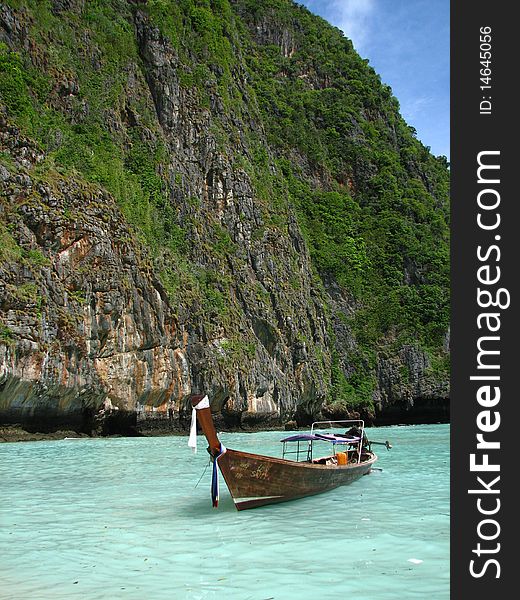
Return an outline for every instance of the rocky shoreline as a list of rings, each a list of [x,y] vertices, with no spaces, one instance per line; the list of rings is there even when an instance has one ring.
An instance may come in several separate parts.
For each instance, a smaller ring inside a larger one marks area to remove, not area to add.
[[[88,432],[65,429],[60,429],[45,431],[36,431],[18,424],[0,425],[0,443],[44,441],[59,440],[67,438],[93,438],[146,437],[183,436],[189,435],[189,419],[182,428],[179,423],[173,424],[163,422],[152,427],[126,427],[123,431],[112,428],[103,431],[95,430]],[[439,412],[413,416],[414,415],[396,414],[378,418],[371,422],[367,422],[367,427],[376,428],[381,426],[398,425],[445,424],[450,422],[449,411]],[[298,425],[294,420],[283,424],[267,423],[258,423],[239,426],[229,426],[221,415],[214,416],[216,426],[219,431],[250,433],[261,431],[287,431],[308,430],[308,425]]]
[[[90,437],[88,434],[78,432],[70,430],[60,430],[52,432],[31,432],[17,425],[0,426],[0,443],[15,442],[46,441],[63,439],[67,437],[81,438]]]

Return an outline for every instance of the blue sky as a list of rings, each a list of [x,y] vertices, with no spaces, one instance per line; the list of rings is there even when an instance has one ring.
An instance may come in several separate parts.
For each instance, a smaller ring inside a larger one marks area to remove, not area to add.
[[[450,37],[449,0],[298,0],[312,11],[342,30],[352,41],[358,53],[369,61],[384,83],[390,85],[401,106],[401,113],[407,122],[417,130],[417,136],[426,146],[430,146],[432,154],[450,156],[449,93],[449,41]]]

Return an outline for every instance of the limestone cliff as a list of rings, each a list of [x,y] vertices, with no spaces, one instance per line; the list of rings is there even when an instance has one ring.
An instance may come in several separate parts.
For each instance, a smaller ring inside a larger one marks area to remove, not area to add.
[[[171,401],[190,392],[190,376],[182,336],[163,287],[154,275],[150,262],[140,252],[138,244],[126,225],[112,198],[101,189],[56,173],[53,180],[42,180],[31,175],[45,156],[0,116],[1,150],[9,150],[15,168],[12,173],[5,167],[0,167],[0,176],[5,194],[2,210],[3,230],[3,260],[0,269],[0,295],[4,339],[0,349],[1,409],[5,420],[46,428],[60,426],[91,427],[99,410],[113,409],[125,412],[165,410]]]
[[[0,4],[1,94],[4,106],[0,118],[0,240],[0,419],[34,427],[74,426],[85,431],[182,426],[190,393],[207,392],[228,425],[266,424],[359,412],[368,417],[394,415],[396,420],[443,417],[447,398],[446,168],[415,139],[399,115],[396,101],[338,31],[291,2],[153,2],[86,3],[72,0],[46,3],[16,1]],[[426,407],[428,413],[413,413],[413,407]]]

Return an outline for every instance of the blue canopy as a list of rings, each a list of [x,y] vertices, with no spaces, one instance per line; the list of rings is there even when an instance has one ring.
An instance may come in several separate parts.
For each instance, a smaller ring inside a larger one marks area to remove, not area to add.
[[[356,443],[360,441],[360,437],[346,437],[345,435],[331,434],[309,434],[295,434],[281,440],[281,442],[315,441],[327,441],[333,443],[349,444]]]
[[[320,439],[316,435],[312,434],[296,434],[291,436],[290,436],[281,440],[281,442],[304,441],[308,441]]]

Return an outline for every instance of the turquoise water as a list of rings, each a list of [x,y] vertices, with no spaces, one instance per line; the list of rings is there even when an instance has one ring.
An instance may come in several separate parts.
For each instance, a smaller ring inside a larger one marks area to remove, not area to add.
[[[369,432],[372,439],[390,440],[394,447],[390,452],[380,446],[377,466],[383,468],[349,485],[317,496],[237,513],[222,478],[220,508],[212,509],[209,492],[211,471],[209,467],[196,488],[208,460],[204,441],[199,437],[199,453],[192,454],[184,437],[89,439],[0,444],[0,599],[103,599],[122,598],[156,600],[307,600],[332,596],[362,600],[425,599],[440,600],[449,599],[449,425],[383,427]],[[225,446],[248,451],[279,455],[280,431],[249,434],[221,434]]]

